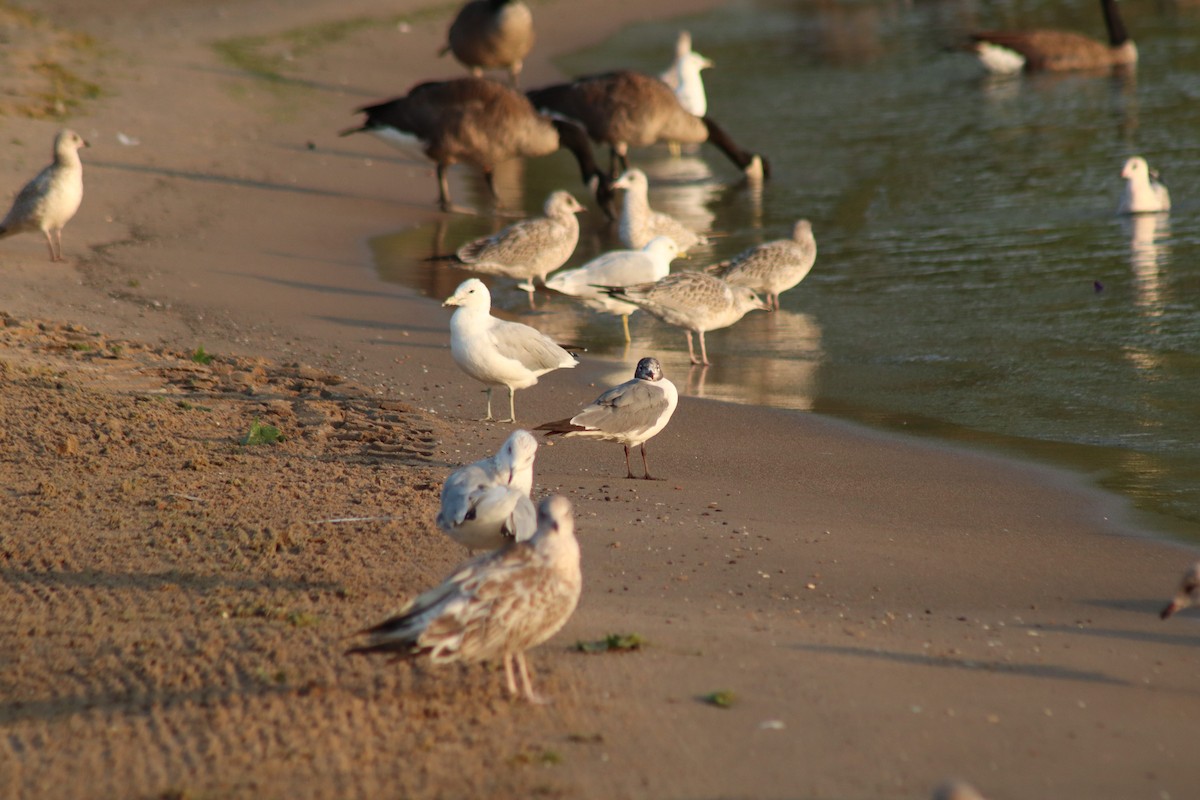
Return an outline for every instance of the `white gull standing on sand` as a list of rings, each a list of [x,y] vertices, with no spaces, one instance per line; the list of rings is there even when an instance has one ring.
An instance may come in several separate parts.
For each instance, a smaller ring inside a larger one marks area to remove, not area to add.
[[[648,196],[648,178],[642,170],[634,168],[627,171],[612,184],[612,189],[624,189],[625,193],[618,225],[618,233],[621,241],[629,248],[640,249],[657,236],[668,236],[676,242],[680,255],[686,254],[690,248],[707,243],[706,239],[669,215],[653,210],[650,206]]]
[[[1160,613],[1161,619],[1166,619],[1177,612],[1194,605],[1200,604],[1200,560],[1191,566],[1184,574],[1178,592],[1172,600]]]
[[[675,58],[670,67],[658,77],[670,87],[685,110],[698,117],[704,117],[707,112],[707,100],[701,70],[715,66],[713,62],[692,49],[692,39],[689,31],[681,31],[677,37]]]
[[[463,282],[442,306],[458,306],[450,321],[452,356],[461,369],[473,378],[487,385],[487,414],[483,421],[492,421],[491,397],[494,386],[507,386],[509,394],[510,417],[502,422],[515,422],[515,390],[535,385],[539,376],[556,369],[576,367],[576,358],[545,335],[529,326],[496,318],[490,314],[491,300],[490,292],[481,280],[473,278]]]
[[[56,136],[54,142],[54,161],[23,187],[16,197],[9,212],[0,224],[0,238],[27,231],[40,230],[45,237],[52,261],[62,261],[62,228],[78,212],[83,196],[83,169],[78,150],[89,145],[76,132],[64,128]]]
[[[645,443],[667,425],[678,404],[678,392],[673,383],[665,378],[659,361],[652,357],[645,357],[638,362],[633,379],[608,390],[571,418],[539,425],[535,430],[547,432],[548,436],[558,435],[599,439],[621,443],[624,448],[628,479],[635,478],[629,463],[630,447],[640,446],[644,469],[644,479],[653,479],[648,470]]]
[[[1125,162],[1121,175],[1126,181],[1119,203],[1117,214],[1151,213],[1168,211],[1171,206],[1168,188],[1158,179],[1158,174],[1150,169],[1145,159],[1141,157],[1131,157]]]
[[[613,296],[639,306],[664,322],[685,329],[691,363],[708,365],[705,342],[705,332],[729,326],[738,321],[750,310],[766,310],[766,304],[748,287],[736,287],[705,273],[693,272],[680,272],[671,274],[656,282],[626,287],[610,287],[605,290]],[[693,347],[692,332],[699,335],[701,358],[697,360]]]
[[[436,520],[439,529],[470,550],[495,549],[510,541],[524,541],[532,536],[536,528],[536,511],[530,498],[537,441],[529,431],[517,430],[511,434],[496,454],[460,468],[452,473],[443,484],[441,495],[441,507]]]
[[[550,193],[544,205],[544,216],[519,221],[490,236],[481,238],[464,245],[457,250],[456,259],[472,271],[521,279],[520,287],[531,293],[535,290],[534,278],[544,283],[547,275],[564,264],[574,252],[579,239],[579,226],[576,214],[586,209],[570,192],[560,190]]]
[[[779,309],[779,294],[795,286],[806,277],[814,265],[817,254],[817,248],[810,221],[801,219],[795,224],[792,239],[773,240],[748,248],[727,261],[710,267],[708,271],[732,285],[745,286],[765,294],[768,306],[775,310]]]
[[[514,660],[520,673],[525,697],[532,703],[545,702],[533,689],[524,653],[555,635],[572,615],[581,593],[580,549],[574,534],[574,520],[570,501],[557,494],[543,501],[538,508],[538,528],[527,542],[513,542],[498,550],[474,557],[458,567],[445,581],[409,602],[396,616],[362,632],[370,637],[368,644],[348,650],[349,654],[382,652],[395,653],[400,658],[427,655],[433,664],[502,658],[510,695],[518,693],[513,671]]]
[[[631,340],[627,319],[638,307],[612,297],[597,287],[602,286],[625,286],[656,281],[669,274],[671,261],[678,255],[678,247],[670,237],[660,236],[654,238],[640,250],[617,250],[604,253],[579,267],[557,273],[544,283],[547,287],[563,294],[579,298],[588,305],[601,311],[621,316],[626,342]]]

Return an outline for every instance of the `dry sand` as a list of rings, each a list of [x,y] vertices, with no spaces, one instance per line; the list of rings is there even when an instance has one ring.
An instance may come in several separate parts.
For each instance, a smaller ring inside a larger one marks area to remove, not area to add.
[[[1200,629],[1193,614],[1162,623],[1155,615],[1193,554],[1135,531],[1120,504],[1058,472],[869,432],[807,415],[684,399],[671,426],[650,444],[659,482],[625,481],[617,446],[568,441],[540,451],[536,491],[567,493],[577,507],[586,585],[580,609],[564,631],[530,658],[548,708],[510,701],[493,666],[436,669],[344,657],[345,637],[444,575],[464,554],[431,525],[441,480],[451,467],[490,452],[510,429],[474,422],[483,398],[449,359],[445,310],[373,275],[366,237],[435,218],[432,168],[367,138],[336,139],[355,106],[459,69],[434,57],[453,4],[423,10],[421,2],[278,0],[196,4],[179,0],[45,0],[36,19],[0,10],[11,57],[24,45],[103,90],[58,82],[80,96],[16,103],[39,89],[10,70],[0,81],[8,109],[61,106],[86,138],[84,207],[65,232],[66,264],[50,264],[36,235],[0,241],[0,478],[5,486],[0,528],[0,796],[17,798],[504,797],[673,798],[923,797],[947,775],[969,778],[991,798],[1188,798],[1200,774],[1188,750],[1200,708]],[[614,33],[627,21],[715,4],[552,0],[535,5],[541,42],[525,73],[528,85],[557,78],[548,57]],[[5,116],[0,184],[14,190],[46,161],[56,121]],[[518,396],[525,420],[548,420],[595,396],[599,366],[586,360]],[[635,632],[649,643],[637,652],[582,655],[572,644]],[[256,420],[280,428],[283,442],[249,447],[239,443]],[[701,701],[716,690],[733,693],[727,709]],[[213,46],[253,58],[235,66]],[[216,357],[206,365],[190,358],[199,345]]]

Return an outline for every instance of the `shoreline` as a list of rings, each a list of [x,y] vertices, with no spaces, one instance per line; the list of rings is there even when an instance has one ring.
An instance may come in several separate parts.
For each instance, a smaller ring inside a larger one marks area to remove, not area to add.
[[[154,348],[240,358],[221,381],[306,367],[346,376],[360,388],[292,396],[269,381],[244,398],[229,390],[212,402],[225,427],[204,416],[182,444],[164,443],[162,465],[128,462],[131,502],[118,479],[99,509],[64,490],[51,497],[10,457],[17,517],[38,534],[6,568],[7,602],[24,616],[4,633],[15,670],[0,715],[6,730],[0,778],[9,796],[258,796],[843,797],[921,797],[951,774],[972,780],[988,797],[1185,795],[1196,774],[1185,744],[1194,725],[1196,617],[1156,618],[1195,549],[1141,536],[1134,521],[1114,518],[1115,498],[1065,470],[873,429],[820,415],[683,398],[674,421],[649,444],[659,482],[624,481],[619,446],[570,440],[539,449],[535,491],[567,493],[575,506],[584,558],[585,594],[568,628],[529,657],[549,708],[510,702],[485,668],[431,670],[342,658],[343,639],[461,560],[462,550],[436,532],[425,514],[447,469],[491,451],[512,429],[473,422],[483,396],[449,359],[446,310],[376,276],[367,240],[400,220],[416,225],[439,219],[432,168],[369,139],[337,139],[360,101],[395,95],[421,78],[460,74],[429,47],[397,47],[397,30],[370,26],[292,60],[284,88],[238,72],[213,55],[212,40],[255,34],[277,49],[282,32],[365,14],[388,19],[400,12],[379,0],[346,4],[233,2],[199,10],[181,1],[57,2],[42,13],[65,11],[122,55],[105,66],[115,90],[71,121],[86,134],[84,209],[65,231],[66,265],[49,265],[35,235],[4,240],[0,252],[12,288],[4,311],[29,319],[60,320]],[[554,78],[549,58],[676,5],[581,0],[535,5],[542,47],[526,66],[526,85]],[[313,407],[335,421],[382,399],[408,408],[379,418],[411,443],[429,438],[418,465],[337,450]],[[550,419],[598,394],[603,365],[585,357],[579,368],[552,373],[516,398],[523,423]],[[249,411],[275,414],[305,432],[266,457],[230,448]],[[54,123],[6,120],[19,159],[0,165],[4,184],[16,186],[42,158]],[[158,444],[128,389],[104,388],[109,361],[95,357],[89,390],[121,402],[134,443]],[[625,632],[651,643],[638,653],[577,654],[571,644]],[[222,491],[238,499],[225,517],[195,520],[195,500]],[[88,461],[73,481],[107,481],[114,470],[81,439]],[[352,513],[401,520],[319,528],[310,522]],[[186,548],[231,529],[207,562]],[[736,694],[732,708],[716,708],[697,699],[720,689]],[[434,15],[403,36],[433,37],[446,23]],[[268,527],[278,549],[244,555]],[[194,368],[156,351],[164,375]],[[67,688],[54,686],[61,658],[72,658]],[[68,784],[79,773],[97,776],[85,792]],[[135,148],[115,144],[117,130],[141,140]],[[221,600],[232,622],[203,612]],[[50,447],[37,469],[58,469]],[[144,494],[161,481],[176,495]],[[120,538],[119,554],[93,562]],[[160,427],[175,419],[153,405]]]

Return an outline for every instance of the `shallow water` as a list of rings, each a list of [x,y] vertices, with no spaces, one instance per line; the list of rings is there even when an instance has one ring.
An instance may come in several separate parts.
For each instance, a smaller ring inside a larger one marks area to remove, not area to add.
[[[780,2],[736,2],[698,18],[638,26],[561,64],[572,75],[624,66],[656,73],[668,63],[677,29],[690,29],[697,49],[718,64],[705,74],[710,112],[742,145],[769,155],[775,175],[760,192],[738,182],[738,173],[711,147],[677,159],[657,148],[634,152],[632,161],[651,175],[651,204],[723,235],[675,269],[701,266],[764,240],[787,236],[796,218],[812,219],[819,246],[817,265],[803,284],[782,296],[782,313],[756,313],[708,338],[711,369],[689,369],[683,334],[637,313],[631,320],[635,344],[626,353],[618,319],[590,312],[568,299],[539,291],[536,312],[510,282],[492,281],[497,305],[565,341],[587,345],[590,355],[614,359],[613,380],[625,380],[639,356],[655,353],[683,392],[727,400],[818,411],[886,427],[994,447],[1083,470],[1099,484],[1128,496],[1161,530],[1196,539],[1200,515],[1200,203],[1194,189],[1200,182],[1200,7],[1125,2],[1121,5],[1142,57],[1135,76],[1081,75],[988,78],[968,56],[944,51],[964,30],[1042,24],[1104,35],[1093,1],[1016,3]],[[373,242],[381,275],[445,298],[468,273],[419,260],[495,229],[505,221],[458,216],[437,226],[381,237]],[[498,179],[505,201],[534,212],[550,190],[564,185],[583,197],[572,160],[563,154],[506,169]],[[1131,154],[1145,155],[1173,189],[1170,216],[1115,217],[1122,162]],[[571,267],[620,244],[593,212]],[[487,206],[481,180],[458,169],[451,186],[457,200]]]

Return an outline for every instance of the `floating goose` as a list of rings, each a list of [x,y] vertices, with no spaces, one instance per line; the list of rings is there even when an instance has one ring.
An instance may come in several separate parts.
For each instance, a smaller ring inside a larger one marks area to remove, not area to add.
[[[610,145],[612,156],[611,173],[627,168],[627,152],[630,147],[644,147],[660,142],[677,142],[685,144],[713,143],[750,178],[769,177],[769,165],[764,157],[742,150],[716,122],[707,116],[700,117],[687,112],[669,87],[657,78],[633,71],[616,71],[583,77],[569,82],[528,91],[527,95],[537,108],[554,112],[579,121],[593,140]]]
[[[657,434],[667,425],[678,403],[677,388],[665,378],[659,360],[647,356],[638,362],[633,379],[606,391],[573,417],[544,424],[535,428],[550,435],[577,436],[621,443],[624,448],[628,479],[635,478],[629,463],[630,447],[640,446],[644,469],[644,479],[651,480],[646,455],[645,442]]]
[[[436,520],[439,529],[470,550],[495,549],[510,541],[525,541],[532,536],[536,528],[536,512],[530,498],[537,441],[527,430],[517,430],[511,434],[495,455],[462,467],[452,473],[443,484],[441,495],[441,507]]]
[[[765,294],[768,306],[775,310],[779,309],[779,294],[795,286],[806,277],[815,263],[817,248],[811,224],[808,220],[800,220],[794,225],[793,238],[770,241],[748,248],[729,260],[709,268],[708,271],[733,285],[744,286]]]
[[[575,214],[586,210],[569,192],[559,190],[551,193],[544,204],[544,216],[517,222],[490,236],[481,238],[460,247],[456,255],[457,261],[473,271],[521,279],[521,287],[532,293],[535,289],[534,279],[544,283],[548,274],[563,265],[573,254],[579,239],[579,225]]]
[[[1046,29],[1038,29],[1023,31],[984,31],[971,34],[972,48],[985,68],[991,72],[1005,74],[1025,71],[1064,71],[1098,69],[1136,64],[1138,57],[1137,48],[1127,33],[1119,11],[1117,0],[1100,0],[1109,38],[1108,44],[1076,32]]]
[[[715,66],[713,62],[692,49],[692,39],[689,31],[681,31],[677,39],[675,59],[669,68],[660,75],[660,79],[673,90],[682,107],[691,114],[702,118],[707,112],[707,100],[701,71]]]
[[[515,158],[545,156],[565,146],[573,153],[579,164],[584,182],[595,194],[600,205],[610,214],[611,196],[608,178],[597,168],[587,136],[581,127],[569,121],[539,114],[522,94],[496,81],[473,77],[418,84],[405,96],[357,109],[367,117],[361,126],[341,131],[342,136],[358,132],[369,132],[400,148],[419,142],[425,155],[436,163],[439,186],[439,204],[444,211],[457,210],[450,203],[446,172],[451,163],[469,163],[481,169],[494,198],[493,171],[496,164]]]
[[[1168,211],[1171,206],[1168,189],[1158,178],[1157,173],[1150,169],[1145,159],[1141,157],[1132,157],[1125,162],[1121,175],[1126,181],[1117,210],[1117,214],[1130,214],[1160,212]]]
[[[508,690],[514,696],[518,694],[513,668],[514,660],[520,675],[525,698],[534,703],[547,702],[534,692],[524,652],[548,640],[564,626],[576,608],[582,589],[579,549],[571,505],[565,497],[555,495],[543,501],[538,508],[538,527],[531,540],[507,544],[502,549],[477,556],[463,563],[445,581],[409,602],[397,615],[364,631],[369,643],[348,650],[347,654],[393,653],[402,658],[426,655],[434,665],[460,661],[503,660]]]
[[[631,340],[627,319],[638,307],[612,297],[598,286],[619,287],[656,281],[669,274],[671,261],[678,256],[678,247],[670,237],[660,236],[654,238],[640,250],[616,250],[601,255],[578,268],[558,272],[545,283],[547,287],[563,294],[579,298],[591,307],[604,312],[621,316],[626,342]]]
[[[534,385],[541,375],[559,368],[573,368],[577,362],[575,357],[539,331],[524,324],[498,319],[490,314],[490,292],[481,280],[473,278],[463,282],[442,306],[458,306],[450,321],[452,356],[461,369],[473,378],[487,385],[487,414],[483,421],[493,421],[491,402],[493,386],[507,386],[509,395],[510,417],[500,422],[515,422],[514,391]]]
[[[766,304],[749,288],[732,286],[708,274],[695,272],[681,272],[671,274],[656,282],[626,287],[607,287],[606,291],[613,296],[639,306],[664,322],[685,329],[691,363],[708,365],[704,332],[729,326],[738,321],[750,310],[767,310]],[[699,335],[701,358],[697,359],[693,349],[692,332]]]
[[[481,77],[485,69],[505,69],[509,71],[513,87],[517,86],[524,59],[532,49],[534,38],[532,15],[527,5],[519,0],[473,0],[463,6],[448,29],[448,42],[438,54],[453,52],[456,59],[469,68],[474,76]]]
[[[42,231],[48,245],[51,261],[62,261],[62,229],[80,208],[83,194],[82,164],[77,150],[88,145],[75,131],[64,129],[57,133],[54,142],[54,161],[23,187],[16,197],[7,215],[0,223],[0,238],[35,230]]]
[[[706,239],[669,215],[651,209],[648,197],[649,184],[646,174],[640,169],[629,169],[612,184],[612,189],[625,189],[625,195],[619,220],[618,231],[621,240],[628,248],[639,249],[644,247],[656,236],[668,236],[676,243],[680,256],[693,247],[707,243]]]
[[[1194,605],[1200,604],[1200,562],[1196,562],[1184,573],[1179,590],[1172,600],[1160,613],[1160,617],[1165,620],[1177,612]]]

